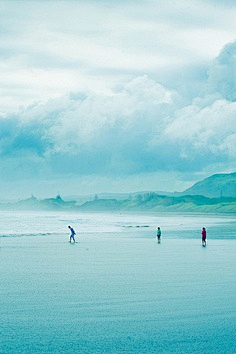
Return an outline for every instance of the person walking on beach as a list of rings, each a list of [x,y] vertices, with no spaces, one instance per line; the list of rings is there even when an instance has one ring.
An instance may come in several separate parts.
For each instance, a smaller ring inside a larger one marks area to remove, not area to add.
[[[161,240],[161,230],[159,226],[157,229],[157,240],[159,244]]]
[[[76,233],[74,229],[70,226],[67,227],[70,229],[71,233],[69,242],[71,243],[72,239],[73,240],[75,244],[75,237]]]
[[[206,246],[206,230],[204,226],[202,229],[202,234],[201,232],[202,236],[202,246]]]

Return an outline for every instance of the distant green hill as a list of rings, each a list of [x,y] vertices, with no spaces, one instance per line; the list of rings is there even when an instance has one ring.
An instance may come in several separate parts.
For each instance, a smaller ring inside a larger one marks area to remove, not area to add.
[[[229,174],[216,174],[209,177],[195,184],[190,188],[186,190],[182,193],[182,195],[186,194],[191,195],[202,195],[210,198],[231,197],[236,197],[236,173],[231,173]]]
[[[77,209],[89,212],[94,211],[144,211],[185,212],[222,213],[236,213],[236,198],[225,197],[217,198],[208,198],[201,195],[196,195],[172,196],[160,195],[156,193],[148,193],[146,194],[141,194],[127,200],[105,199],[100,199],[98,198],[92,201],[87,202],[77,208]]]
[[[111,194],[97,195],[92,199],[83,201],[69,200],[65,201],[58,195],[54,198],[49,198],[41,200],[33,197],[17,202],[7,203],[0,203],[0,210],[39,210],[76,211],[97,212],[102,211],[106,212],[119,211],[129,211],[184,212],[217,213],[236,213],[236,173],[230,174],[221,174],[213,175],[197,183],[193,186],[182,193],[172,194],[165,194],[153,192],[144,192],[128,194]]]

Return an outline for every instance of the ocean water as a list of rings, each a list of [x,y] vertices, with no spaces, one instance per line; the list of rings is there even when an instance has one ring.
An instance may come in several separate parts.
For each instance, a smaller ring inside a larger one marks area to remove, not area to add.
[[[85,234],[92,233],[98,236],[109,233],[112,235],[130,235],[135,234],[135,237],[144,237],[151,238],[155,237],[157,226],[161,226],[163,238],[180,239],[195,239],[201,237],[201,230],[203,226],[207,228],[207,236],[211,239],[236,239],[236,215],[218,215],[166,214],[157,214],[109,213],[75,213],[41,212],[2,212],[0,216],[0,238],[7,237],[23,237],[46,236],[65,236],[68,232],[68,225],[72,225],[77,230],[79,234]]]
[[[72,353],[118,353],[144,354],[161,353],[236,353],[236,343],[235,331],[236,327],[236,220],[235,216],[130,214],[39,213],[13,213],[5,212],[0,215],[0,272],[1,276],[0,291],[0,353]],[[208,243],[206,248],[201,247],[201,229],[204,225],[207,229]],[[77,232],[75,244],[69,244],[69,223],[75,228]],[[157,244],[155,237],[157,225],[161,227],[163,236],[161,244]]]

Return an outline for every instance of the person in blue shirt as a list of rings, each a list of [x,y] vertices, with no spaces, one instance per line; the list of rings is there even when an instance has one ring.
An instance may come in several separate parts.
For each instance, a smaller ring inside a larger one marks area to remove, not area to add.
[[[74,229],[70,226],[67,227],[70,229],[71,233],[69,242],[71,243],[73,239],[74,243],[75,243],[75,237],[76,233]]]

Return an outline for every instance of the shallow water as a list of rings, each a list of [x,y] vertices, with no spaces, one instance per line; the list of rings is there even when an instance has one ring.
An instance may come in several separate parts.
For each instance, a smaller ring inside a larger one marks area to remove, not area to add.
[[[105,233],[110,233],[120,237],[124,234],[136,235],[134,237],[146,237],[151,238],[155,237],[157,225],[162,228],[162,234],[163,238],[194,239],[201,237],[201,230],[203,226],[207,228],[207,236],[211,239],[236,239],[236,216],[232,215],[221,215],[217,216],[213,215],[197,215],[187,214],[183,215],[177,214],[154,214],[150,215],[146,214],[104,213],[75,213],[41,212],[2,212],[0,216],[0,237],[14,237],[53,236],[64,236],[69,233],[67,227],[70,223],[79,234],[93,233],[98,236]]]
[[[0,262],[1,282],[0,294],[1,312],[0,328],[1,332],[0,353],[197,353],[235,353],[236,295],[236,277],[235,273],[236,257],[235,222],[233,217],[223,217],[150,215],[38,213],[1,214]],[[207,248],[201,248],[199,234],[203,225],[207,228],[209,237]],[[78,232],[76,244],[69,244],[67,226],[71,223]],[[160,245],[155,242],[156,225],[160,225],[163,231],[163,238]],[[223,235],[220,240],[215,234],[215,230]]]

